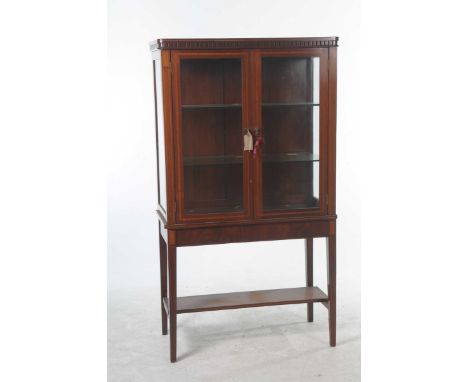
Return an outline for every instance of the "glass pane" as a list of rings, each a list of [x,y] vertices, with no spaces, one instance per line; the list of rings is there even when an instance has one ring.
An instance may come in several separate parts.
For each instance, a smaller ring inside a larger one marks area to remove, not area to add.
[[[242,123],[242,83],[240,59],[183,59],[181,63],[181,93],[184,181],[184,210],[185,214],[202,213],[231,212],[243,210],[243,146]]]
[[[317,159],[319,155],[320,142],[319,137],[319,132],[320,112],[320,107],[318,106],[313,106],[313,122],[312,120],[313,126],[313,153],[317,155]]]
[[[319,104],[320,100],[320,96],[319,92],[320,86],[320,78],[319,57],[316,57],[312,58],[313,81],[313,102]]]
[[[164,123],[163,106],[162,102],[163,98],[162,93],[162,83],[161,60],[156,60],[154,61],[156,96],[156,123],[158,151],[157,169],[158,179],[158,199],[159,205],[163,208],[166,213],[167,210],[166,180],[165,146],[164,145]]]
[[[319,57],[276,57],[262,59],[262,120],[265,143],[263,147],[263,210],[293,210],[319,207],[319,76]]]

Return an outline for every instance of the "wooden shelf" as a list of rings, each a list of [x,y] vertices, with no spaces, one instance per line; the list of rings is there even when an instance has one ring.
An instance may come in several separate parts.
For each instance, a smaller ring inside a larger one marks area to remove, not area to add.
[[[237,108],[241,108],[243,104],[194,104],[192,105],[182,105],[182,109],[184,110],[191,109],[210,109]]]
[[[295,288],[241,292],[218,294],[178,297],[177,300],[177,314],[230,309],[278,305],[307,303],[312,302],[320,302],[327,303],[328,297],[319,287],[301,287]]]

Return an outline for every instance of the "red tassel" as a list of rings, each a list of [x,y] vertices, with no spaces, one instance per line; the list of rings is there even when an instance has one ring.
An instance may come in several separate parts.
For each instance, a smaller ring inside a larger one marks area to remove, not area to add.
[[[255,158],[257,153],[257,148],[259,148],[263,143],[263,137],[260,136],[256,137],[256,138],[253,150],[253,158]]]

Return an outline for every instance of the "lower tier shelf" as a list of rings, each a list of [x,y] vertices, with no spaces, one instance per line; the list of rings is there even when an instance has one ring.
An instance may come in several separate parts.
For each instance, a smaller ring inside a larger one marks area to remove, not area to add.
[[[319,287],[301,287],[297,288],[292,288],[229,293],[191,296],[177,297],[177,314],[230,309],[278,305],[307,303],[312,302],[320,302],[324,303],[328,302],[328,297]],[[166,308],[169,306],[167,298],[164,298],[164,304]]]

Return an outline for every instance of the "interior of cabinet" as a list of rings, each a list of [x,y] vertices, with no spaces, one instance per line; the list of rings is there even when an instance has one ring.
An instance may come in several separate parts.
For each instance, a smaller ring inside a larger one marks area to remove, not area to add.
[[[243,209],[242,104],[241,59],[181,59],[181,104],[184,176],[184,213],[209,213],[231,211],[239,211]]]
[[[300,209],[319,207],[319,107],[319,58],[309,57],[262,57],[262,124],[265,143],[263,150],[263,169],[262,173],[263,205],[263,210]]]
[[[197,214],[244,211],[243,191],[244,185],[242,127],[243,112],[242,87],[242,63],[240,58],[193,58],[181,60],[180,69],[181,118],[182,122],[184,214]],[[262,203],[265,211],[319,208],[319,117],[320,109],[319,90],[320,78],[318,57],[291,57],[262,57],[261,93],[262,127],[265,144],[262,150]]]

